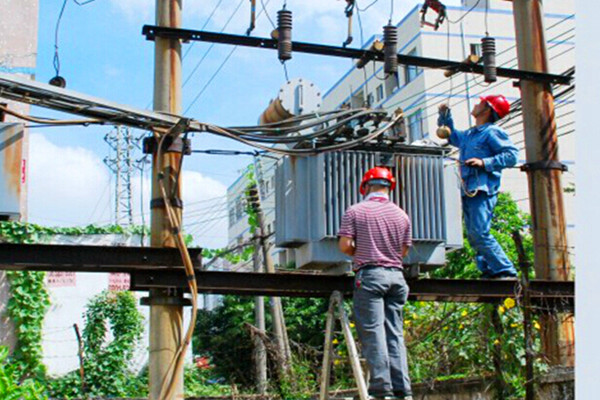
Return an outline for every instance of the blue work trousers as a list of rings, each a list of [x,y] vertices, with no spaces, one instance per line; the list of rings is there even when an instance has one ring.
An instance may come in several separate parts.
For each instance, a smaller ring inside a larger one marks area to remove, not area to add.
[[[497,195],[489,195],[485,192],[479,191],[474,197],[464,196],[462,198],[463,211],[468,240],[476,252],[476,261],[478,269],[485,275],[492,277],[499,274],[512,275],[516,276],[516,271],[514,265],[508,258],[496,239],[491,235],[490,231],[494,208],[497,202]]]
[[[353,310],[363,354],[367,361],[370,372],[369,393],[372,395],[384,393],[399,392],[407,396],[412,395],[408,370],[407,357],[403,334],[403,307],[407,300],[409,290],[401,269],[393,268],[377,267],[360,268],[355,277],[355,282],[353,302]]]

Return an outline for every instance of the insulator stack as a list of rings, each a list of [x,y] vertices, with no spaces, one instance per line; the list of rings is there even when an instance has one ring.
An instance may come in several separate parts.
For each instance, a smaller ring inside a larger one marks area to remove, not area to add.
[[[495,38],[487,36],[482,38],[482,55],[484,71],[484,80],[488,83],[492,83],[497,81],[496,54]]]
[[[398,67],[397,51],[398,41],[398,28],[392,24],[384,26],[383,42],[384,40],[384,72],[387,74],[397,73]]]
[[[279,60],[283,62],[288,60],[292,58],[292,12],[288,10],[283,9],[278,12],[278,19],[277,17],[278,27],[277,29],[278,33],[278,56]]]

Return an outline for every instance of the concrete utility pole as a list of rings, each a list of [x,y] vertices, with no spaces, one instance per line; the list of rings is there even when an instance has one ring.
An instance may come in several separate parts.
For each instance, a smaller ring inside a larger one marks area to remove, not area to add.
[[[259,335],[254,335],[254,353],[256,376],[257,392],[262,395],[266,394],[267,384],[267,356],[265,343]],[[255,324],[257,329],[261,332],[265,332],[266,326],[265,327],[264,296],[255,296]],[[264,271],[261,265],[260,254],[260,243],[258,239],[256,239],[254,247],[253,262],[253,268],[254,272],[264,272]]]
[[[558,160],[558,147],[553,96],[550,85],[546,84],[522,80],[520,84],[523,111],[524,131],[531,213],[532,217],[536,276],[540,279],[569,280],[570,268],[564,211],[560,164]],[[519,69],[524,70],[547,73],[549,69],[547,57],[542,0],[519,0],[513,2]],[[574,365],[574,332],[572,315],[557,320],[548,315],[542,315],[542,338],[544,351],[553,365]]]
[[[183,398],[183,370],[177,373],[175,388],[169,397],[160,398],[163,386],[167,384],[173,373],[175,356],[183,337],[183,297],[181,293],[171,293],[159,289],[150,291],[150,343],[149,366],[149,399],[154,400],[174,400]],[[175,178],[180,164],[181,153],[173,152],[162,152],[159,159],[155,150],[153,154],[152,174],[151,243],[152,247],[175,247],[175,240],[170,228],[160,190],[158,175],[164,171],[165,175],[164,183],[168,194],[174,193],[175,201],[171,200],[177,215],[177,220],[181,221],[182,210],[180,200],[181,187]],[[181,113],[181,44],[179,40],[155,37],[155,46],[154,110],[177,114]],[[181,0],[156,0],[156,25],[177,28],[181,27]]]

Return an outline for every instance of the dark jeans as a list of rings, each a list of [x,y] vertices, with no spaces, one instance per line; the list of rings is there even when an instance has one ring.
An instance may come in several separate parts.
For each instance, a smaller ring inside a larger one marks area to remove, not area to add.
[[[400,269],[379,267],[366,267],[359,270],[355,277],[353,304],[354,315],[357,325],[359,337],[362,345],[362,352],[367,361],[370,372],[369,392],[374,393],[402,392],[405,396],[412,395],[408,370],[407,357],[403,334],[403,307],[407,300],[409,288]]]

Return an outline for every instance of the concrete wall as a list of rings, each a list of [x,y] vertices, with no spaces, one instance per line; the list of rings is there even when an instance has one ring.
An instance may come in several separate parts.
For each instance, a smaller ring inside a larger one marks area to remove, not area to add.
[[[0,0],[0,52],[0,72],[11,73],[32,78],[34,77],[37,56],[38,14],[38,0]],[[7,303],[9,296],[9,285],[4,271],[0,271],[0,344],[7,345],[11,350],[14,346],[16,339],[14,335],[12,323],[5,316]],[[26,221],[27,209],[27,196],[28,146],[29,142],[27,128],[23,140],[23,150],[24,173],[21,192],[21,211],[22,219]],[[21,113],[29,114],[29,106],[22,103],[0,100],[0,103],[6,103],[9,108]],[[19,120],[7,115],[6,122],[13,122]]]

